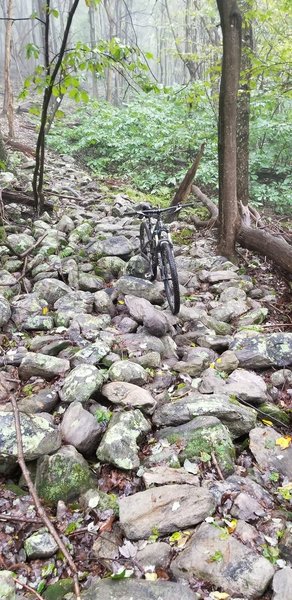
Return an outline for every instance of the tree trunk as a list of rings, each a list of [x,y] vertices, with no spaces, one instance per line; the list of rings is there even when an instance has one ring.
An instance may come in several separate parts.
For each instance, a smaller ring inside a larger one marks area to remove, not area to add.
[[[238,241],[243,247],[247,248],[267,257],[284,270],[291,274],[292,274],[292,246],[285,241],[282,237],[277,237],[265,230],[242,226],[238,235]]]
[[[90,35],[90,44],[92,50],[96,45],[96,27],[95,18],[96,14],[94,5],[90,4],[88,8],[89,23]],[[92,74],[92,94],[93,98],[97,98],[98,96],[97,81],[96,73],[93,69]]]
[[[7,9],[7,18],[5,32],[5,54],[4,77],[4,99],[3,112],[6,113],[8,122],[8,134],[10,138],[14,138],[14,128],[13,105],[13,96],[10,71],[11,61],[12,37],[12,29],[13,23],[12,16],[13,0],[8,0]]]
[[[7,158],[7,156],[6,149],[4,143],[1,131],[0,132],[0,168],[4,170]]]
[[[237,200],[242,206],[247,206],[249,201],[249,132],[250,110],[250,90],[251,68],[251,62],[250,53],[253,47],[252,25],[251,24],[244,15],[251,7],[250,0],[238,0],[240,9],[243,16],[242,41],[241,74],[237,105]]]
[[[223,51],[222,72],[219,101],[218,145],[219,161],[219,252],[230,259],[235,259],[235,244],[237,232],[239,225],[239,215],[237,201],[237,186],[236,175],[237,171],[236,158],[236,142],[237,96],[240,68],[241,46],[241,16],[234,0],[216,0],[220,15],[223,38]]]

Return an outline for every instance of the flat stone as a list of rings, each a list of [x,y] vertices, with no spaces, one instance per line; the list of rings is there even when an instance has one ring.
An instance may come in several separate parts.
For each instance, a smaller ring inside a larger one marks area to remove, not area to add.
[[[60,397],[63,402],[70,403],[75,401],[83,403],[87,401],[95,393],[101,388],[104,379],[102,373],[93,365],[87,364],[83,364],[74,368],[66,377],[62,388],[59,392]]]
[[[187,472],[184,468],[171,468],[166,465],[162,465],[149,468],[143,473],[142,478],[144,482],[146,489],[150,488],[154,486],[158,486],[170,484],[180,484],[199,485],[199,479],[197,476]]]
[[[159,427],[167,425],[178,425],[191,421],[194,417],[203,416],[213,416],[218,418],[229,430],[233,438],[239,437],[253,428],[256,422],[257,414],[255,410],[244,406],[234,400],[230,400],[228,396],[222,393],[206,394],[202,394],[198,392],[192,392],[183,398],[163,405],[157,408],[153,416],[153,421],[155,425]]]
[[[141,412],[138,409],[122,413],[114,413],[112,418],[97,450],[96,455],[99,460],[112,464],[122,469],[128,470],[136,468],[141,464],[138,455],[138,451],[137,440],[144,434],[148,433],[152,428]]]
[[[238,400],[246,401],[256,405],[260,404],[268,399],[267,386],[263,378],[251,371],[248,371],[244,369],[236,369],[227,379],[224,392],[236,396]]]
[[[11,316],[11,314],[10,303],[2,296],[0,296],[0,327],[2,327],[7,324]]]
[[[186,546],[171,565],[172,574],[176,577],[182,579],[200,578],[223,590],[233,596],[239,596],[253,599],[261,596],[269,585],[274,573],[274,568],[268,560],[239,541],[231,534],[223,537],[221,528],[207,523],[202,523],[197,529]]]
[[[223,281],[229,281],[235,279],[239,279],[239,276],[236,272],[227,270],[213,271],[209,272],[209,271],[202,270],[200,274],[199,275],[199,279],[202,281],[206,281],[210,283],[217,283]]]
[[[47,380],[50,380],[56,377],[64,376],[70,370],[70,364],[68,360],[50,356],[39,353],[34,353],[28,352],[24,357],[21,362],[19,369],[20,378],[26,380],[33,376],[37,376]]]
[[[19,411],[28,414],[33,414],[43,412],[50,413],[54,409],[57,404],[59,399],[58,392],[50,388],[46,388],[41,390],[36,394],[22,398],[18,401],[18,407]]]
[[[119,236],[113,236],[103,240],[102,245],[102,254],[109,256],[116,256],[120,257],[122,256],[126,257],[130,255],[133,251],[133,247],[128,239],[125,236],[121,235]]]
[[[280,473],[291,480],[292,476],[292,446],[282,449],[280,445],[277,445],[277,439],[284,437],[271,427],[256,427],[250,431],[250,449],[261,469],[267,469],[270,471],[275,471]]]
[[[291,600],[292,580],[292,568],[286,567],[275,573],[272,584],[273,592],[272,600]]]
[[[172,557],[172,547],[168,544],[164,542],[158,541],[159,542],[150,543],[146,545],[143,549],[139,550],[136,555],[136,559],[139,565],[142,565],[147,571],[147,568],[152,567],[158,568],[167,569],[169,564]]]
[[[114,288],[117,293],[121,293],[127,295],[131,295],[143,298],[150,301],[152,304],[156,304],[160,305],[164,303],[164,298],[161,293],[154,284],[149,281],[142,279],[129,276],[122,276],[115,284]]]
[[[82,274],[80,275],[79,276],[79,285],[80,289],[85,291],[94,292],[98,291],[104,288],[105,286],[105,282],[99,277],[93,275],[87,274]]]
[[[126,579],[118,582],[107,579],[97,581],[93,581],[88,589],[81,594],[82,600],[95,600],[98,598],[103,598],[107,600],[170,600],[170,598],[184,600],[198,600],[198,596],[189,587],[179,583],[159,580],[154,582],[137,579]]]
[[[215,508],[215,504],[212,496],[208,490],[190,485],[173,485],[154,488],[119,499],[120,513],[120,523],[128,539],[141,539],[148,538],[151,534],[154,528],[158,530],[160,536],[195,525],[203,520],[214,512]]]
[[[76,367],[83,364],[90,365],[96,365],[109,353],[111,349],[110,345],[106,342],[100,339],[96,339],[96,341],[75,353],[71,360],[72,367]]]
[[[275,333],[267,335],[259,334],[252,332],[244,332],[244,334],[237,334],[230,346],[230,350],[234,351],[239,361],[240,367],[247,368],[264,368],[272,366],[287,367],[292,364],[292,333]]]
[[[137,364],[133,362],[125,360],[126,361],[117,361],[113,363],[108,372],[109,379],[112,381],[118,381],[132,383],[137,385],[141,385],[145,384],[148,380],[148,375],[144,368]]]
[[[21,254],[26,251],[32,246],[33,246],[36,240],[32,236],[25,233],[18,233],[16,234],[11,234],[7,236],[7,241],[13,250],[16,254]]]
[[[151,414],[157,405],[155,400],[149,391],[131,383],[117,381],[113,381],[103,386],[102,390],[102,395],[106,397],[110,403],[121,405],[121,406],[131,408],[138,408],[147,414]]]
[[[95,341],[99,335],[99,331],[107,328],[111,323],[111,317],[107,314],[103,314],[98,316],[91,314],[79,314],[72,320],[70,330],[77,329],[82,335],[85,339],[91,341]]]

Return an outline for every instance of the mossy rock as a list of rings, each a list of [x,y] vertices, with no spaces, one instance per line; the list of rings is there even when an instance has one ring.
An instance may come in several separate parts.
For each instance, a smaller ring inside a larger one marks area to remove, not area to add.
[[[91,472],[86,461],[80,453],[72,446],[68,445],[63,447],[57,452],[51,456],[47,455],[43,456],[37,463],[37,468],[35,485],[39,496],[51,504],[55,504],[60,500],[68,502],[78,498],[80,494],[94,486]]]
[[[73,581],[70,577],[66,579],[62,579],[55,583],[48,586],[46,590],[41,594],[45,600],[62,600],[67,593],[73,591],[74,587]]]
[[[290,417],[289,414],[274,404],[269,402],[265,402],[258,407],[260,411],[259,416],[260,419],[266,418],[266,417],[272,421],[275,419],[274,425],[279,425],[279,421],[284,424],[289,425],[290,421]]]

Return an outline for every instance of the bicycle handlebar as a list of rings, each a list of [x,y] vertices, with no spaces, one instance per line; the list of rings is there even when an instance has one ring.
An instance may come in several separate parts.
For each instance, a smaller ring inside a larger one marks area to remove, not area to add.
[[[137,216],[142,217],[154,215],[159,215],[160,213],[171,212],[175,213],[185,208],[191,207],[194,205],[190,204],[184,204],[180,205],[172,206],[165,208],[155,208],[155,207],[148,209],[143,209],[142,211],[128,212],[123,215],[125,216]]]

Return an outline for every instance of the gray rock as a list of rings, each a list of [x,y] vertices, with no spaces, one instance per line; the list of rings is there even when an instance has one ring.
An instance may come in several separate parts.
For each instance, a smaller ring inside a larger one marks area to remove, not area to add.
[[[113,316],[115,312],[115,308],[110,296],[109,295],[105,290],[101,290],[99,291],[94,293],[94,307],[96,312],[99,313],[104,313]]]
[[[211,310],[210,311],[210,316],[218,321],[229,322],[231,319],[236,318],[243,314],[247,312],[249,308],[248,304],[243,300],[231,300],[227,303],[221,304],[221,303]]]
[[[264,322],[268,314],[268,309],[265,307],[261,307],[253,310],[251,310],[246,314],[239,318],[238,323],[238,328],[247,326],[255,324],[260,324]]]
[[[96,392],[100,389],[103,383],[103,374],[93,365],[87,364],[83,364],[74,368],[66,377],[62,388],[59,392],[60,397],[63,402],[70,403],[76,401],[82,403],[86,402]]]
[[[69,233],[74,230],[75,227],[74,222],[68,215],[63,215],[59,221],[56,225],[57,230],[61,231],[65,233]]]
[[[26,251],[32,246],[33,246],[36,240],[32,236],[25,233],[19,233],[15,234],[12,234],[7,236],[7,241],[12,249],[15,253],[16,255],[21,254]]]
[[[220,302],[222,303],[226,303],[230,301],[231,300],[245,300],[246,298],[246,292],[242,289],[239,287],[232,287],[232,286],[223,290],[220,295]]]
[[[78,225],[74,230],[72,230],[69,236],[69,242],[72,243],[84,242],[84,243],[88,242],[89,239],[93,231],[93,226],[88,222],[83,222]]]
[[[52,557],[58,550],[58,545],[51,534],[43,530],[40,530],[27,538],[24,542],[24,547],[26,554],[28,560],[39,559],[44,559]]]
[[[138,455],[138,450],[137,441],[141,435],[149,432],[151,428],[150,424],[139,410],[135,410],[122,413],[116,413],[114,414],[98,448],[96,454],[99,460],[113,464],[122,469],[129,470],[139,467],[140,461]]]
[[[213,453],[223,474],[226,475],[233,473],[234,469],[235,451],[228,429],[215,417],[198,417],[180,426],[167,428],[161,430],[155,435],[160,439],[166,439],[173,444],[178,444],[179,450],[178,458],[182,465],[186,459],[191,461],[195,459],[200,460],[202,455],[209,455],[211,461]]]
[[[204,282],[206,281],[210,283],[217,283],[223,281],[228,281],[236,279],[240,279],[237,273],[232,270],[213,271],[209,272],[209,271],[202,270],[200,274],[199,275],[199,279]]]
[[[125,272],[126,266],[125,261],[120,258],[116,256],[108,256],[100,259],[96,261],[95,272],[96,274],[104,279],[104,281],[108,282],[121,276]]]
[[[272,373],[270,378],[273,385],[277,387],[279,387],[283,386],[287,383],[288,384],[292,384],[292,371],[288,369],[281,369],[277,371],[273,373]]]
[[[148,369],[159,368],[161,364],[161,358],[159,353],[157,352],[149,352],[139,357],[135,357],[133,358],[133,362],[135,362],[141,365],[144,369]]]
[[[45,455],[38,459],[37,466],[35,484],[39,496],[49,503],[55,504],[60,500],[68,502],[77,498],[80,494],[93,487],[92,475],[89,467],[85,459],[77,451],[73,446],[68,445],[60,448],[60,450],[51,456]]]
[[[45,453],[49,454],[54,452],[60,448],[61,444],[61,438],[59,430],[53,426],[45,419],[40,416],[31,416],[21,413],[20,418],[24,456],[25,460],[30,461],[37,459]],[[1,411],[0,414],[0,471],[5,472],[7,467],[16,465],[18,456],[17,443],[15,427],[14,413]]]
[[[169,328],[169,324],[166,316],[162,312],[155,309],[149,301],[144,298],[140,298],[129,295],[125,297],[125,302],[131,317],[141,323],[143,323],[148,333],[155,336],[160,337],[164,336],[167,332]]]
[[[218,481],[213,484],[210,489],[215,496],[217,502],[220,503],[223,496],[227,495],[228,497],[232,498],[232,505],[230,509],[230,514],[234,517],[252,522],[256,520],[260,517],[266,516],[268,509],[273,509],[274,505],[273,499],[270,495],[264,488],[249,477],[241,477],[235,474],[230,476],[224,481]]]
[[[119,317],[118,328],[122,333],[132,333],[136,331],[138,327],[138,323],[133,319],[129,317],[125,317],[120,320],[120,318]]]
[[[52,317],[48,315],[36,315],[34,316],[28,316],[26,320],[22,323],[22,329],[26,331],[32,331],[36,330],[36,331],[40,330],[41,331],[49,331],[53,329],[54,327],[54,321]]]
[[[132,383],[138,385],[138,386],[147,383],[148,375],[144,368],[137,364],[133,362],[125,360],[126,361],[117,361],[113,363],[108,372],[109,379],[112,381],[118,381]]]
[[[165,465],[155,466],[150,468],[145,471],[142,476],[146,489],[150,488],[154,486],[158,486],[170,484],[187,484],[192,485],[199,486],[199,479],[197,476],[190,473],[185,470],[185,468],[172,468]]]
[[[119,352],[122,357],[126,349],[130,358],[135,356],[140,356],[148,352],[158,352],[161,356],[165,355],[166,351],[164,343],[165,340],[160,338],[139,332],[134,334],[124,334],[120,335],[117,341],[117,347],[115,348],[115,352]]]
[[[100,560],[109,567],[111,566],[111,561],[119,559],[120,556],[119,549],[123,544],[123,540],[122,533],[120,530],[120,528],[114,525],[113,529],[110,531],[105,531],[100,534],[93,544],[91,551],[93,556],[97,559]]]
[[[234,341],[230,344],[230,349],[235,352],[241,367],[246,368],[263,368],[272,366],[287,367],[292,364],[292,333],[275,333],[267,335],[257,334],[253,332],[245,332],[245,334],[236,334]]]
[[[274,569],[270,562],[265,558],[240,542],[233,535],[223,536],[220,528],[207,523],[202,523],[197,529],[186,546],[171,565],[171,570],[174,576],[179,578],[188,579],[199,577],[222,589],[229,594],[253,599],[262,595],[273,577]]]
[[[93,315],[83,314],[79,314],[72,320],[70,330],[77,329],[82,335],[86,340],[93,341],[99,336],[99,331],[107,328],[111,323],[111,317],[107,314],[103,314],[99,316]]]
[[[72,343],[61,335],[39,335],[31,339],[29,343],[29,347],[30,351],[35,352],[41,352],[42,354],[46,354],[56,356],[63,350],[72,345]]]
[[[11,305],[12,313],[12,320],[20,330],[27,320],[28,318],[36,316],[41,316],[43,309],[48,309],[48,303],[43,299],[38,298],[36,294],[31,293],[24,296],[21,296],[16,299],[12,301]]]
[[[79,276],[79,287],[80,289],[85,291],[94,292],[99,291],[105,287],[105,284],[103,280],[99,277],[93,275],[87,274],[82,274],[80,275]]]
[[[17,281],[15,277],[10,273],[6,270],[0,270],[0,280],[1,286],[13,286],[17,284]]]
[[[277,440],[283,436],[271,427],[256,427],[250,431],[250,449],[261,469],[267,469],[270,471],[275,471],[280,473],[291,480],[292,476],[292,446],[282,449],[280,445],[277,445]]]
[[[171,403],[167,403],[157,408],[153,416],[153,421],[156,426],[173,425],[177,425],[188,422],[195,417],[202,416],[214,416],[220,419],[229,430],[234,439],[248,432],[255,426],[257,415],[256,411],[242,405],[238,402],[234,400],[230,400],[226,394],[215,394],[209,395],[196,392],[192,392],[180,400],[172,401]]]
[[[0,573],[0,596],[1,600],[16,600],[16,590],[14,577],[15,573],[7,570],[1,570]]]
[[[117,404],[129,408],[138,408],[147,414],[151,414],[157,405],[155,400],[149,391],[131,383],[118,381],[113,381],[103,386],[102,391],[102,395],[105,396],[110,403]]]
[[[227,379],[224,393],[228,393],[230,395],[235,395],[239,401],[242,400],[257,405],[266,401],[268,397],[267,386],[263,378],[251,371],[248,371],[244,369],[236,369]]]
[[[183,355],[182,360],[175,363],[172,368],[176,371],[182,373],[190,375],[191,377],[195,377],[201,374],[204,369],[205,369],[216,359],[217,355],[211,349],[195,348],[188,348]]]
[[[185,322],[190,322],[188,321],[194,322],[203,321],[205,322],[207,318],[207,313],[204,309],[195,307],[189,307],[182,305],[178,316],[179,320],[184,323]]]
[[[93,307],[93,297],[91,293],[82,291],[77,291],[73,292],[71,289],[71,294],[63,297],[56,301],[54,305],[54,309],[56,310],[55,321],[57,326],[63,326],[67,327],[70,321],[79,313],[92,313]]]
[[[212,496],[208,490],[201,488],[188,485],[167,485],[162,487],[152,488],[148,490],[137,493],[119,500],[120,512],[120,523],[126,535],[129,539],[144,539],[150,536],[154,527],[158,531],[159,535],[163,535],[195,525],[203,520],[214,512],[215,504]]]
[[[208,348],[215,350],[213,351],[221,352],[228,348],[232,340],[232,337],[228,335],[223,336],[223,335],[208,334],[204,334],[198,337],[197,340],[198,345]]]
[[[96,365],[111,351],[111,346],[107,342],[100,339],[96,339],[96,341],[75,353],[71,360],[71,365],[74,367],[78,366],[82,364],[92,365]]]
[[[133,247],[128,239],[123,235],[119,235],[121,236],[116,236],[110,237],[102,241],[102,249],[101,253],[106,256],[110,256],[127,257],[132,253]]]
[[[0,328],[7,324],[11,316],[11,314],[10,303],[2,296],[0,296]]]
[[[28,414],[33,414],[43,412],[49,413],[54,409],[58,402],[59,397],[57,391],[50,388],[45,389],[41,390],[36,394],[22,398],[18,402],[18,407],[19,411]]]
[[[291,600],[292,580],[292,568],[286,567],[282,569],[275,573],[272,584],[274,594],[273,592],[272,600]]]
[[[56,301],[65,296],[72,293],[71,288],[62,281],[60,281],[57,279],[52,280],[51,278],[45,278],[37,282],[34,286],[33,291],[36,295],[38,297],[47,301],[50,306],[53,306]]]
[[[145,547],[138,551],[136,555],[136,559],[139,565],[141,565],[146,569],[150,566],[157,568],[167,569],[169,564],[172,556],[172,549],[170,545],[164,542],[155,542],[146,545]]]
[[[68,360],[37,353],[28,352],[22,360],[19,369],[19,374],[20,378],[26,380],[33,376],[37,376],[47,380],[50,380],[56,377],[63,376],[70,370],[70,364]]]
[[[67,443],[73,446],[82,454],[88,455],[95,451],[102,434],[103,428],[92,414],[83,408],[81,402],[73,402],[66,411],[63,417],[61,428],[62,439]]]
[[[138,255],[131,257],[131,259],[127,262],[125,272],[125,274],[135,277],[143,278],[147,272],[149,268],[147,262],[142,256]]]
[[[121,293],[127,295],[132,295],[140,297],[150,301],[152,304],[156,304],[160,305],[164,303],[164,299],[162,295],[155,285],[149,281],[129,276],[122,276],[116,283],[114,287],[117,293]]]
[[[97,581],[93,581],[88,589],[81,594],[82,600],[96,600],[96,598],[104,598],[107,600],[129,600],[133,599],[146,600],[170,600],[170,598],[185,600],[198,600],[198,596],[189,587],[179,583],[159,580],[154,582],[136,579],[127,579],[117,582],[107,579]]]
[[[221,354],[219,358],[215,361],[215,364],[216,370],[221,371],[219,372],[224,371],[228,373],[232,372],[233,371],[238,368],[239,362],[239,361],[234,352],[230,350],[227,350]]]

